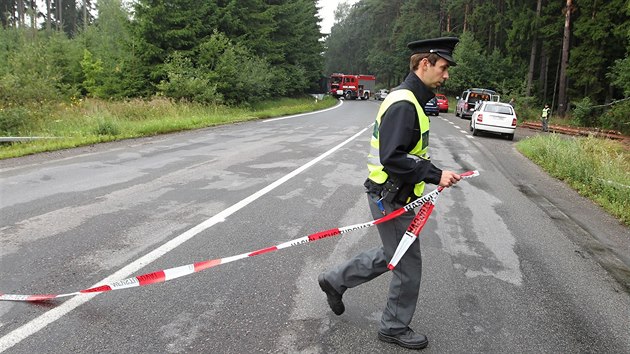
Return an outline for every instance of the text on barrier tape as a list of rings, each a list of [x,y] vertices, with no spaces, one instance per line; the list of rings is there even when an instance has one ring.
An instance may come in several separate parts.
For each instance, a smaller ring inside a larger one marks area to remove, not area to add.
[[[392,270],[409,246],[418,236],[433,208],[437,198],[444,188],[438,187],[437,189],[382,217],[365,223],[336,228],[318,232],[270,247],[265,248],[255,251],[218,259],[208,260],[149,273],[70,293],[60,294],[38,294],[34,295],[4,294],[0,293],[0,301],[27,301],[31,302],[48,300],[84,294],[91,294],[142,286],[164,282],[205,270],[219,265],[254,256],[338,235],[352,231],[376,225],[393,219],[417,207],[422,206],[400,243],[389,266]],[[479,175],[478,171],[468,171],[460,175],[463,179],[475,177]],[[416,220],[420,214],[422,219]]]

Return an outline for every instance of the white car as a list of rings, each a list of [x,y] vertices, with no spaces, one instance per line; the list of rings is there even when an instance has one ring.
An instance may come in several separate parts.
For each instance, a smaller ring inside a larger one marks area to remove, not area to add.
[[[502,135],[506,135],[509,140],[513,140],[517,122],[517,118],[514,110],[512,106],[506,103],[488,101],[484,101],[475,110],[472,115],[470,125],[470,129],[473,135],[477,136],[480,131],[487,132],[497,133]]]
[[[384,98],[388,95],[389,91],[386,89],[380,89],[375,93],[374,98],[380,100],[384,100]]]

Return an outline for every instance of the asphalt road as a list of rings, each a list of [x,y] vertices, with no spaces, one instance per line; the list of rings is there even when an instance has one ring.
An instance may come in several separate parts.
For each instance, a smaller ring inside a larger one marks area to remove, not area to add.
[[[277,120],[273,119],[127,141],[0,161],[0,292],[14,294],[69,293],[108,281],[210,259],[226,257],[261,249],[327,229],[370,221],[362,184],[366,176],[365,159],[378,102],[350,101],[327,111]],[[458,171],[477,169],[482,175],[445,190],[421,236],[424,268],[419,305],[411,326],[431,339],[426,353],[630,353],[630,297],[628,291],[630,231],[593,204],[548,176],[516,151],[512,141],[489,135],[471,137],[466,121],[449,114],[431,118],[431,157],[437,166]],[[0,351],[15,353],[101,352],[106,353],[235,353],[258,352],[307,353],[351,353],[404,352],[402,348],[377,341],[376,333],[390,273],[345,293],[346,313],[335,317],[316,283],[317,274],[365,249],[379,246],[376,228],[369,228],[229,263],[165,283],[41,303],[0,302]],[[518,129],[515,141],[536,133]]]

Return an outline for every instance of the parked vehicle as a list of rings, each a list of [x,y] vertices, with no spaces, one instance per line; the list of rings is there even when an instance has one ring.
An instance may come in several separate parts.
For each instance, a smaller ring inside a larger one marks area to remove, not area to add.
[[[434,97],[426,103],[425,108],[424,106],[424,111],[426,115],[439,115],[439,110],[438,106],[437,99]]]
[[[513,140],[515,131],[517,124],[517,118],[514,110],[512,106],[506,103],[494,102],[490,101],[486,101],[481,103],[479,107],[473,112],[470,124],[470,129],[472,132],[473,136],[477,136],[480,131],[496,133],[503,135],[506,135],[509,140]]]
[[[441,112],[448,112],[449,105],[448,100],[446,96],[442,94],[436,94],[437,101],[439,110]]]
[[[335,73],[330,76],[330,86],[329,93],[336,98],[343,97],[348,100],[355,99],[368,100],[374,91],[376,79],[374,75],[360,75]]]
[[[383,100],[388,96],[389,90],[385,89],[379,89],[374,95],[374,99]]]
[[[495,91],[486,89],[478,88],[473,88],[463,91],[461,97],[457,97],[458,100],[455,115],[464,118],[470,118],[474,112],[475,106],[479,101],[488,101],[499,102],[500,97]]]

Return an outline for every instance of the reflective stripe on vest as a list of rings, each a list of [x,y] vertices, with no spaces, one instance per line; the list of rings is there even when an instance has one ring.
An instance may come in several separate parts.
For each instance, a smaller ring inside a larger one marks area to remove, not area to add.
[[[384,170],[384,168],[380,161],[379,149],[380,145],[379,140],[379,130],[382,118],[389,107],[393,104],[400,101],[408,101],[414,105],[417,113],[420,129],[420,138],[414,148],[406,155],[410,158],[416,159],[427,158],[429,138],[429,120],[411,90],[401,89],[389,93],[381,105],[374,125],[373,133],[370,144],[370,151],[368,155],[368,161],[369,179],[378,184],[382,184],[387,180],[388,175]],[[417,196],[422,196],[425,184],[423,181],[414,186],[414,194]],[[396,117],[388,117],[388,119],[396,119]]]

